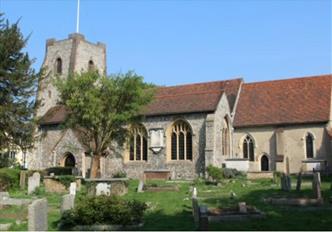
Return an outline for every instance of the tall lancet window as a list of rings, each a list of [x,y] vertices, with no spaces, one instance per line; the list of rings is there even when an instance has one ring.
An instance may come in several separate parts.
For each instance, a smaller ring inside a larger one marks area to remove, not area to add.
[[[61,75],[62,73],[62,60],[60,57],[56,59],[56,74],[57,74]]]
[[[129,160],[132,161],[147,161],[147,150],[148,152],[147,145],[148,147],[147,140],[147,134],[146,130],[143,126],[139,125],[141,126],[135,126],[132,128],[130,137],[129,142]]]
[[[248,135],[244,138],[243,143],[243,158],[248,159],[251,161],[254,161],[254,142],[252,138]]]
[[[171,134],[171,160],[192,160],[192,132],[190,127],[189,124],[184,121],[180,120],[173,124]]]
[[[306,148],[306,158],[313,158],[314,156],[314,139],[312,134],[308,133],[306,136],[305,140]]]
[[[222,137],[222,155],[229,155],[230,153],[230,131],[229,124],[227,118],[224,118],[223,122]]]

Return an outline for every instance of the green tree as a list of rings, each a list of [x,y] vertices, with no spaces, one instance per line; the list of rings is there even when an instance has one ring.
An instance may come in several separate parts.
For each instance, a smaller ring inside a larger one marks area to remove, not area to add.
[[[61,102],[66,108],[68,113],[65,125],[79,132],[81,142],[88,148],[92,158],[91,178],[97,177],[101,157],[114,149],[114,145],[123,145],[127,137],[128,133],[127,129],[130,124],[135,122],[140,119],[140,113],[145,105],[152,100],[154,89],[152,85],[144,83],[142,77],[132,72],[121,74],[112,75],[108,77],[104,76],[100,76],[97,72],[86,72],[86,73],[70,75],[67,79],[57,79],[56,84],[60,94]]]
[[[27,53],[23,51],[27,43],[27,38],[24,38],[18,26],[18,22],[11,24],[4,17],[0,12],[0,150],[8,149],[10,146],[15,145],[27,147],[31,147],[33,143],[34,119],[35,97],[38,85],[38,79],[40,75],[35,73],[34,69],[31,67],[33,62],[29,57]]]

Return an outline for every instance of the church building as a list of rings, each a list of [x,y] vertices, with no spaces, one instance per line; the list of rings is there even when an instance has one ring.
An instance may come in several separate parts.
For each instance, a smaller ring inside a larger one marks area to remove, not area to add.
[[[132,125],[132,135],[127,144],[101,160],[99,172],[101,177],[107,178],[120,171],[126,172],[128,177],[141,178],[144,174],[157,175],[166,174],[172,179],[190,179],[205,175],[205,168],[210,165],[233,168],[247,172],[262,172],[283,171],[286,163],[291,173],[297,173],[301,170],[305,171],[320,170],[330,170],[332,162],[332,75],[315,76],[251,83],[246,83],[242,78],[157,88],[153,101],[147,106],[140,124]],[[43,66],[47,71],[47,76],[40,84],[37,98],[42,102],[36,114],[41,118],[38,130],[36,147],[29,160],[28,167],[32,169],[43,169],[55,166],[65,166],[76,167],[84,177],[89,172],[91,161],[86,149],[80,142],[79,136],[75,131],[61,127],[66,117],[66,112],[63,106],[56,104],[60,96],[51,81],[56,74],[65,79],[69,73],[85,71],[93,68],[106,75],[106,46],[101,43],[94,44],[89,42],[80,34],[71,34],[67,39],[61,40],[49,39],[46,44],[46,53]]]

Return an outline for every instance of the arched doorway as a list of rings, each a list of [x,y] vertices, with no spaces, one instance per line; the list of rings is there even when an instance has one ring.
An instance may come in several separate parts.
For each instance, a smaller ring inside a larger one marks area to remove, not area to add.
[[[269,160],[267,156],[265,155],[264,154],[261,158],[261,171],[269,171]]]
[[[69,153],[64,157],[63,166],[66,167],[75,167],[76,161],[74,156],[72,155],[74,154]]]

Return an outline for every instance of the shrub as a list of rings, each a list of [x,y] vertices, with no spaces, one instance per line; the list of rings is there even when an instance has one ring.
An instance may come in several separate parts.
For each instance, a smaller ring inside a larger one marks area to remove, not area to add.
[[[60,229],[67,229],[71,228],[76,225],[108,224],[127,225],[131,225],[136,224],[142,222],[144,212],[147,208],[146,204],[135,200],[130,201],[119,198],[115,196],[103,196],[82,196],[78,201],[75,206],[75,208],[67,211],[63,214],[60,220]]]
[[[127,173],[123,171],[120,171],[118,172],[114,174],[113,173],[113,178],[126,178],[127,177]]]
[[[72,168],[70,167],[51,167],[47,169],[46,170],[47,175],[51,175],[49,174],[54,173],[54,175],[58,176],[65,175],[72,175]]]
[[[11,188],[17,188],[19,185],[20,171],[19,169],[9,168],[1,168],[0,171],[0,191],[6,191],[10,189]]]
[[[57,177],[57,180],[67,188],[71,187],[70,186],[70,183],[75,182],[75,177],[71,175],[61,175]]]
[[[210,164],[207,168],[207,172],[210,177],[215,181],[220,182],[222,180],[223,176],[223,174],[222,169],[211,165]]]
[[[16,160],[6,155],[0,155],[0,168],[6,168],[16,166],[18,166]]]

